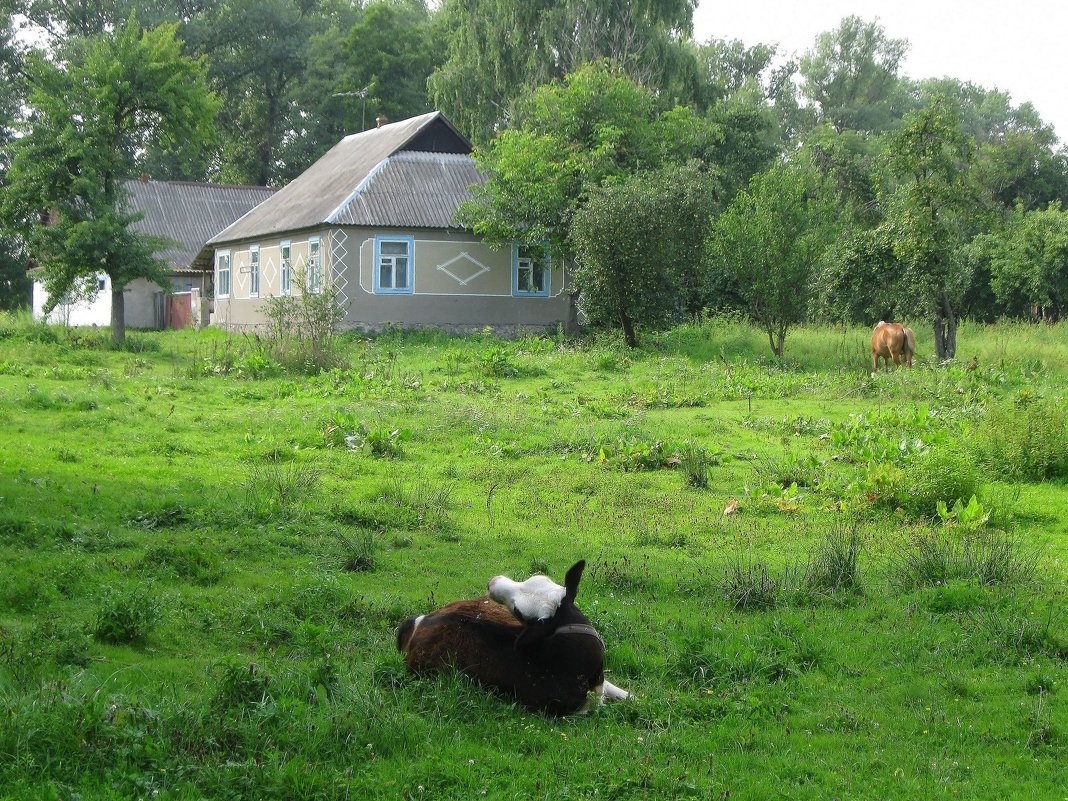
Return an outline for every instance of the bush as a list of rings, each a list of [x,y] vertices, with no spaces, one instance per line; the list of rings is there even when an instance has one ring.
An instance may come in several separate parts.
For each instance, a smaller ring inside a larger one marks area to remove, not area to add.
[[[1020,583],[1028,580],[1035,574],[1037,558],[1035,554],[1023,548],[1015,537],[996,531],[980,531],[958,540],[944,530],[918,536],[909,541],[893,560],[893,570],[898,583],[905,588],[942,585],[948,582],[960,580],[973,580],[984,586]]]
[[[1068,410],[1061,404],[1035,398],[1028,390],[1019,394],[1012,405],[994,407],[989,410],[975,432],[973,449],[980,464],[995,476],[1012,481],[1040,482],[1048,479],[1068,476]]]
[[[145,643],[160,617],[160,608],[158,602],[147,589],[137,586],[119,588],[111,587],[105,588],[93,627],[93,634],[99,640],[115,644]]]
[[[915,459],[904,471],[900,502],[901,506],[915,516],[932,517],[936,515],[939,502],[951,508],[957,500],[966,501],[975,495],[979,479],[979,472],[969,453],[963,448],[956,449],[945,447],[931,450]]]

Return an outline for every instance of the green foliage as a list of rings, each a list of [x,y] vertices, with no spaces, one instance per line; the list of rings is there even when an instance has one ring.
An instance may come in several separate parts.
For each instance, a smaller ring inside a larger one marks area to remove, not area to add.
[[[903,507],[912,514],[920,517],[933,518],[936,514],[940,504],[951,507],[958,501],[975,495],[979,481],[979,471],[966,447],[957,445],[933,448],[914,459],[905,467],[900,501]]]
[[[161,605],[150,586],[133,584],[122,586],[107,586],[101,595],[92,628],[93,636],[104,642],[115,644],[142,644],[147,641],[162,615]]]
[[[297,275],[297,283],[301,290],[298,295],[277,295],[267,299],[264,308],[267,336],[264,343],[265,358],[280,365],[288,372],[311,375],[341,367],[343,362],[339,354],[339,325],[345,314],[336,288],[328,285],[319,292],[310,292],[304,275]]]
[[[628,345],[637,346],[636,326],[660,327],[684,312],[693,312],[700,306],[702,253],[711,222],[710,207],[714,205],[715,185],[709,176],[694,167],[670,168],[653,173],[643,172],[591,190],[585,206],[576,213],[569,236],[578,258],[574,281],[582,296],[582,307],[591,323],[621,325]]]
[[[971,444],[978,460],[991,474],[1010,481],[1041,481],[1068,476],[1068,414],[1062,402],[1038,398],[1026,391],[1016,397],[1011,404],[998,404],[989,408],[975,431]]]
[[[12,145],[13,154],[2,204],[4,217],[15,222],[35,260],[42,268],[51,306],[71,295],[89,291],[99,271],[110,276],[113,289],[112,335],[117,343],[124,339],[122,290],[134,277],[161,278],[163,265],[156,255],[166,242],[133,229],[137,217],[127,210],[122,184],[137,175],[137,154],[150,141],[165,142],[176,148],[197,149],[210,145],[217,102],[208,88],[204,64],[182,55],[176,24],[143,31],[133,15],[118,31],[90,40],[70,60],[57,67],[39,54],[31,54],[26,67],[33,90],[27,101],[33,111],[29,132]],[[51,210],[47,222],[41,219],[41,209]]]
[[[710,269],[708,277],[710,286],[717,281],[726,281],[740,297],[748,314],[766,331],[772,351],[779,359],[783,356],[787,331],[807,319],[811,278],[831,234],[828,215],[831,209],[819,196],[810,176],[794,168],[779,166],[752,180],[748,190],[741,192],[715,222],[712,235],[708,241]]]
[[[978,582],[981,586],[1018,584],[1030,581],[1035,575],[1036,557],[1033,551],[1024,547],[1016,537],[996,530],[973,531],[958,539],[950,528],[939,531],[915,534],[895,555],[891,566],[895,582],[906,588],[942,585],[950,581],[969,580]]]

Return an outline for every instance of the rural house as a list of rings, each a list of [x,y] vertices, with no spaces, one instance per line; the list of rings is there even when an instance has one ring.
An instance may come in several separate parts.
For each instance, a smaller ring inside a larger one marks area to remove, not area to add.
[[[439,327],[460,332],[490,327],[507,334],[523,329],[554,330],[559,323],[568,326],[574,310],[565,268],[542,258],[533,259],[519,247],[492,249],[476,235],[455,225],[455,213],[474,185],[484,182],[471,155],[472,145],[441,112],[433,112],[346,137],[301,175],[258,207],[210,239],[197,262],[214,263],[216,288],[213,323],[232,329],[254,328],[264,322],[265,305],[269,297],[333,289],[344,311],[342,327],[374,330],[393,324],[405,327]]]
[[[169,284],[163,288],[146,279],[137,279],[126,285],[124,308],[127,327],[155,329],[166,327],[178,328],[208,323],[205,306],[212,294],[210,269],[193,266],[194,259],[209,238],[277,192],[274,188],[171,181],[156,181],[145,179],[125,183],[130,209],[144,216],[132,225],[135,230],[169,239],[172,245],[159,254],[169,267]],[[97,275],[96,293],[87,299],[58,304],[48,316],[49,322],[71,325],[111,325],[111,284],[107,274]],[[41,281],[35,280],[33,286],[33,314],[41,319],[48,298]]]

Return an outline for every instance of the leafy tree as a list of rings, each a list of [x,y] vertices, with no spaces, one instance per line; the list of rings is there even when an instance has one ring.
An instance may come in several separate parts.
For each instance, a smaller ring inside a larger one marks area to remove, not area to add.
[[[365,103],[372,122],[379,114],[390,120],[399,120],[427,112],[431,107],[427,91],[427,80],[441,62],[431,15],[424,0],[376,0],[365,7],[360,19],[347,35],[345,42],[349,70],[346,77],[356,91],[368,86],[365,98],[356,97],[355,102]]]
[[[1057,202],[1045,209],[1026,211],[1022,205],[1018,206],[1012,216],[1000,230],[977,236],[972,249],[989,264],[991,287],[998,301],[1009,314],[1057,320],[1068,308],[1068,215]]]
[[[709,279],[714,282],[727,281],[734,287],[749,314],[767,333],[772,351],[776,357],[783,357],[786,336],[791,328],[807,319],[813,273],[829,241],[833,206],[818,192],[812,176],[792,166],[776,166],[753,179],[748,189],[741,191],[715,222],[708,247]]]
[[[886,173],[881,193],[885,229],[899,267],[896,283],[905,309],[931,320],[934,330],[936,354],[939,359],[955,357],[956,335],[961,304],[973,278],[962,248],[974,232],[974,224],[982,209],[981,199],[969,172],[974,160],[974,141],[961,131],[960,109],[949,99],[939,98],[926,108],[907,114],[900,130],[892,133],[886,154]]]
[[[898,69],[909,47],[907,40],[888,38],[880,24],[866,22],[856,16],[846,16],[835,31],[820,34],[813,48],[805,54],[800,63],[803,93],[818,107],[820,121],[829,123],[836,131],[851,130],[876,132],[889,129],[895,117],[895,104],[900,102]]]
[[[699,295],[699,272],[716,192],[713,178],[693,165],[682,167],[672,165],[655,172],[638,172],[591,190],[588,201],[573,218],[571,237],[576,254],[575,282],[582,296],[582,307],[591,323],[621,325],[628,346],[637,347],[637,326],[654,326],[676,320],[688,307],[691,312]]]
[[[223,181],[258,185],[281,184],[299,174],[337,140],[309,142],[306,136],[309,118],[313,127],[324,112],[342,107],[331,93],[353,88],[347,86],[313,94],[302,91],[309,61],[317,48],[330,46],[333,37],[340,38],[356,18],[351,4],[333,0],[226,0],[208,5],[182,26],[190,53],[207,56],[211,80],[222,101],[217,122],[221,149],[218,176]]]
[[[477,143],[487,143],[495,131],[509,123],[515,101],[536,86],[567,75],[583,65],[606,58],[618,64],[625,74],[645,86],[657,87],[666,98],[677,99],[696,78],[696,65],[682,38],[690,34],[695,0],[640,0],[624,3],[613,0],[445,0],[441,8],[448,44],[446,61],[430,78],[430,92],[436,106],[446,112]]]
[[[31,111],[29,132],[13,144],[13,160],[3,201],[4,218],[16,220],[34,259],[41,265],[52,306],[93,279],[98,272],[105,272],[112,281],[112,338],[119,343],[125,338],[124,287],[136,277],[158,278],[162,265],[154,254],[164,244],[130,229],[136,218],[126,210],[122,183],[136,175],[136,156],[149,140],[196,148],[209,146],[217,103],[208,89],[203,63],[182,56],[174,24],[143,31],[133,16],[115,35],[93,38],[82,51],[84,60],[57,65],[34,53],[26,67],[33,88],[28,100]]]
[[[1058,149],[1058,139],[1052,126],[1044,122],[1032,104],[1013,105],[1009,94],[948,78],[922,82],[918,87],[918,97],[925,103],[936,97],[951,97],[961,109],[961,129],[975,140],[977,147],[975,166],[976,180],[1005,208],[1010,210],[1020,201],[1026,209],[1041,208],[1056,200],[1068,201],[1068,153]]]
[[[521,127],[503,131],[488,148],[476,151],[476,161],[489,178],[485,186],[475,190],[473,199],[461,208],[459,220],[496,245],[517,241],[529,244],[544,243],[560,252],[570,252],[571,221],[589,189],[612,177],[659,165],[666,142],[677,142],[679,137],[661,136],[655,130],[657,102],[656,96],[617,73],[604,62],[579,69],[561,82],[539,87],[523,110]],[[675,131],[685,126],[681,118],[673,118]]]
[[[20,68],[21,56],[15,38],[15,31],[12,19],[13,9],[4,3],[0,3],[0,192],[4,191],[9,149],[24,91]],[[0,222],[0,309],[13,309],[26,305],[29,294],[29,282],[26,275],[27,263],[22,245],[18,237]]]

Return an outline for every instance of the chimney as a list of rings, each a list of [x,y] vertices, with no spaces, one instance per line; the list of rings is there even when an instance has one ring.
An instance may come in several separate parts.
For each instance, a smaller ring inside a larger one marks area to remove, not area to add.
[[[379,128],[388,123],[388,119],[384,116],[380,116],[376,117],[376,127]]]
[[[142,172],[140,175],[140,179],[141,183],[146,184],[149,182],[150,178],[149,174],[146,172]]]

